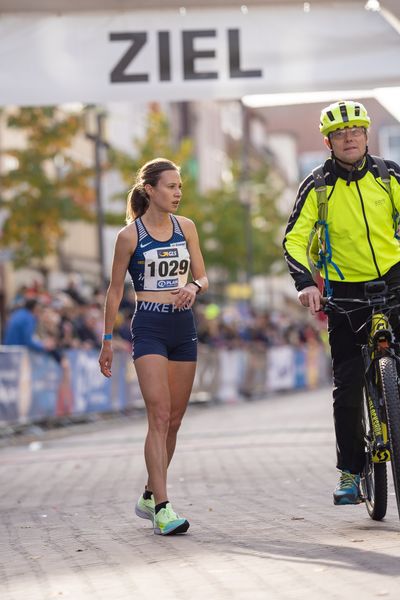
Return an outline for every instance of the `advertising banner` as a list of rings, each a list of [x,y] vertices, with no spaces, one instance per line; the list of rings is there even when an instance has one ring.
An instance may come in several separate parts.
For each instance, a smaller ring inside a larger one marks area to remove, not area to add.
[[[68,351],[68,358],[72,375],[71,380],[73,399],[73,413],[78,414],[94,412],[112,411],[111,392],[111,383],[112,379],[105,378],[99,371],[98,358],[98,350],[92,350],[84,351],[76,350]]]
[[[289,346],[274,347],[267,355],[267,387],[268,391],[276,391],[287,390],[295,388],[296,377],[295,358],[295,351]]]
[[[28,352],[23,349],[17,348],[10,348],[6,351],[0,351],[0,423],[5,422],[15,422],[19,419],[19,414],[21,395],[21,391],[23,394],[23,364]]]
[[[26,14],[0,15],[0,104],[39,105],[71,102],[100,103],[116,101],[173,101],[238,98],[242,95],[340,89],[361,89],[398,85],[400,46],[398,33],[389,25],[380,12],[366,11],[363,2],[339,2],[333,11],[330,5],[314,6],[310,12],[303,11],[303,2],[295,6],[251,7],[236,7],[224,9],[171,10],[155,11],[137,11],[55,14]]]
[[[61,379],[61,370],[60,365],[46,354],[38,352],[30,352],[31,372],[32,401],[29,413],[29,418],[33,421],[48,417],[55,417],[56,400]]]
[[[144,403],[130,353],[118,351],[114,354],[112,378],[107,379],[101,375],[98,365],[98,352],[94,350],[68,350],[59,363],[46,353],[28,351],[21,347],[0,346],[0,426],[6,423],[17,424],[51,421],[70,416],[81,416],[89,413],[118,412],[133,408],[144,409]],[[246,349],[211,348],[200,344],[196,375],[190,402],[218,401],[224,403],[235,403],[246,399],[266,397],[270,394],[285,390],[312,388],[328,383],[330,375],[326,353],[317,345],[299,349],[288,346],[274,347],[268,349],[254,346]]]

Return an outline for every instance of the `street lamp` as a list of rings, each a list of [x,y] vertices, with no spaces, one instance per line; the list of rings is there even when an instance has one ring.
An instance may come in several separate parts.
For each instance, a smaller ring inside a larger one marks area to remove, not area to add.
[[[102,176],[103,172],[102,159],[102,150],[110,148],[104,136],[104,122],[107,114],[99,107],[95,106],[86,106],[85,130],[86,128],[85,137],[93,142],[94,154],[94,181],[96,205],[97,217],[97,229],[98,249],[100,273],[100,282],[102,290],[105,290],[106,286],[105,257],[103,232],[104,230],[104,216],[102,192]]]
[[[250,286],[253,273],[253,241],[251,215],[251,196],[250,173],[249,157],[250,147],[250,122],[249,113],[245,105],[241,100],[242,128],[241,161],[240,169],[239,192],[239,199],[244,208],[245,213],[244,224],[244,234],[246,253],[246,270],[245,268],[246,283]]]

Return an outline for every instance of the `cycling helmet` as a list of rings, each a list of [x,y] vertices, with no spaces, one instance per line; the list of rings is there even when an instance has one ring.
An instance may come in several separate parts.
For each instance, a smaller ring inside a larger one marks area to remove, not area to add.
[[[328,136],[333,130],[340,129],[347,127],[351,127],[358,126],[368,128],[370,125],[370,119],[364,106],[359,102],[347,100],[349,101],[340,101],[332,104],[322,110],[320,120],[320,131],[324,136]]]

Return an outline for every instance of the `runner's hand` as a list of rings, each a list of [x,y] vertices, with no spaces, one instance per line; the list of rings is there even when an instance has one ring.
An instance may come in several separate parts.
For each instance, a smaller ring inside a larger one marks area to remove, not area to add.
[[[176,308],[188,308],[192,307],[195,301],[196,297],[197,287],[191,283],[187,283],[184,287],[177,290],[171,291],[172,294],[176,296],[175,303]]]
[[[105,377],[109,378],[112,374],[111,369],[113,357],[113,351],[112,346],[110,342],[103,342],[103,343],[99,358],[99,363],[101,372]]]

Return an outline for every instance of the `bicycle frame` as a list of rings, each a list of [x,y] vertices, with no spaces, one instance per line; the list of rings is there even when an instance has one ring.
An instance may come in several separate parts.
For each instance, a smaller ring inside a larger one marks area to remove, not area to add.
[[[326,298],[326,307],[335,307],[337,302],[358,304],[372,307],[371,326],[367,343],[361,346],[361,352],[364,364],[364,376],[367,393],[368,408],[373,435],[373,440],[365,440],[372,448],[372,460],[377,463],[390,461],[390,450],[386,418],[383,401],[378,392],[379,388],[378,374],[376,364],[380,357],[387,355],[397,356],[398,344],[394,343],[388,316],[382,310],[382,306],[387,304],[387,297],[381,294],[373,295],[365,300],[341,298]]]
[[[365,382],[368,395],[367,400],[373,435],[374,440],[366,440],[366,442],[372,445],[372,461],[377,463],[390,461],[390,447],[388,437],[387,424],[383,400],[378,394],[379,386],[377,370],[374,368],[378,359],[387,354],[393,343],[393,338],[389,322],[387,315],[377,310],[373,309],[371,320],[371,330],[369,335],[368,344],[363,345],[361,349],[365,370]]]
[[[375,520],[380,520],[386,515],[387,497],[387,487],[386,462],[391,461],[398,511],[400,517],[400,401],[399,384],[400,346],[394,338],[390,323],[390,314],[400,308],[400,288],[389,293],[385,282],[372,282],[365,285],[365,299],[345,298],[324,298],[325,312],[334,311],[346,316],[354,333],[358,333],[362,328],[370,325],[367,342],[361,345],[361,352],[364,368],[364,409],[363,418],[365,449],[365,464],[361,476],[361,497],[365,501],[369,515]],[[362,325],[355,330],[351,321],[351,313],[365,307],[370,308],[371,312]],[[359,305],[354,309],[346,309],[342,304]]]

